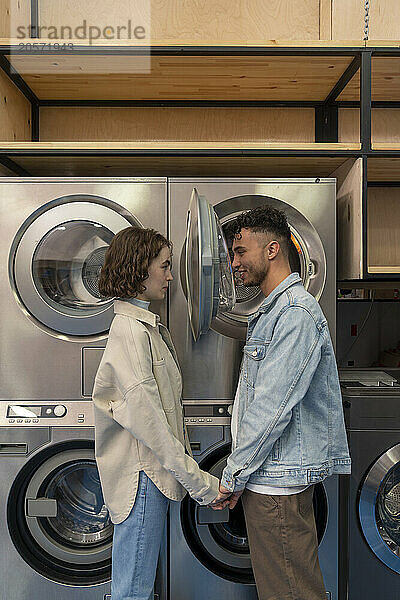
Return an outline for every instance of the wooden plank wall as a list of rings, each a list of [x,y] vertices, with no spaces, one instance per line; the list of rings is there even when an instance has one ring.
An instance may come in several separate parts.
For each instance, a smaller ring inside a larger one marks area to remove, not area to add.
[[[40,112],[40,141],[138,141],[142,140],[227,141],[314,142],[314,109],[266,109],[254,108],[250,109],[200,108],[42,108]],[[400,142],[400,109],[372,109],[372,142]],[[339,143],[359,143],[359,109],[339,109]]]
[[[371,121],[372,137],[372,142],[389,142],[400,143],[400,109],[373,109]],[[346,143],[351,143],[359,141],[360,130],[359,113],[359,109],[339,109],[339,142]]]
[[[370,188],[368,191],[368,266],[372,272],[395,272],[400,273],[400,249],[398,224],[400,221],[400,209],[399,188]]]
[[[150,31],[152,39],[182,39],[228,41],[242,41],[284,39],[317,40],[320,36],[320,0],[184,0],[150,0]],[[43,24],[58,26],[62,24],[74,26],[81,24],[85,20],[99,26],[122,24],[132,13],[132,0],[120,0],[113,2],[106,0],[39,0],[40,18]],[[140,6],[140,2],[135,3]]]
[[[364,0],[332,0],[332,40],[359,40],[364,38]],[[400,4],[399,0],[371,0],[369,4],[369,40],[396,40],[400,39]]]
[[[364,1],[358,0],[253,0],[193,0],[150,0],[150,35],[152,39],[179,39],[227,42],[264,42],[268,40],[362,40],[364,36]],[[132,0],[118,0],[112,3],[106,0],[39,0],[39,20],[42,25],[58,27],[62,25],[74,27],[81,25],[83,21],[100,27],[122,25],[132,16]],[[370,5],[370,40],[400,39],[400,0],[374,0]],[[30,21],[30,0],[0,0],[0,38],[16,36],[15,25],[20,24],[27,25]],[[121,30],[121,40],[128,34]]]
[[[314,142],[314,109],[300,109],[220,108],[42,108],[40,112],[40,141],[72,141],[77,140],[96,141],[105,140],[123,141],[156,140],[171,141],[175,140],[190,141],[269,141]]]
[[[364,36],[364,0],[246,0],[184,0],[150,0],[150,38],[155,39],[181,39],[247,42],[262,42],[268,40],[362,40]],[[122,25],[132,14],[132,0],[120,0],[113,2],[105,0],[39,0],[39,17],[42,25],[59,27],[63,25],[74,27],[81,25],[84,19],[89,23],[103,27],[107,25]],[[400,0],[373,0],[370,4],[370,40],[400,39]],[[29,0],[0,0],[0,37],[9,37],[10,8],[20,14],[21,22],[28,22]],[[121,38],[127,35],[121,32]]]
[[[0,141],[29,141],[31,138],[31,107],[28,101],[4,73],[0,69]]]
[[[0,37],[5,38],[16,37],[17,33],[17,27],[20,25],[29,26],[31,18],[31,9],[30,0],[0,0]]]

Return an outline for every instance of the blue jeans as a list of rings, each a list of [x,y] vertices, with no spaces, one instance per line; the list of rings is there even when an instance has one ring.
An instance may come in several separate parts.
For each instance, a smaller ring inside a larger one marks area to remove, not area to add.
[[[152,600],[153,589],[159,552],[169,504],[169,500],[154,484],[142,470],[139,476],[138,489],[134,505],[128,517],[121,523],[114,526],[114,531],[112,555],[112,600]]]

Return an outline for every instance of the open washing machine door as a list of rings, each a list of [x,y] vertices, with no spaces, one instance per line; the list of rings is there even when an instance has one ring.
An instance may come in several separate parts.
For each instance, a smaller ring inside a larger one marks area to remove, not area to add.
[[[201,334],[208,331],[217,314],[231,310],[235,304],[235,288],[231,263],[225,238],[220,222],[215,212],[204,196],[200,196],[195,188],[193,190],[187,216],[187,223],[185,277],[189,318],[194,339],[197,340]]]
[[[291,232],[291,245],[289,259],[292,272],[298,272],[306,290],[319,300],[324,290],[326,278],[326,257],[322,242],[314,226],[299,210],[283,201],[273,197],[254,194],[229,198],[213,206],[193,188],[188,215],[187,234],[181,262],[181,279],[188,306],[193,335],[195,340],[210,328],[228,337],[245,340],[246,336],[248,317],[255,313],[265,298],[259,286],[245,287],[240,279],[234,276],[230,260],[232,243],[231,226],[234,220],[244,211],[267,204],[286,213]]]
[[[102,298],[98,289],[98,276],[104,261],[105,253],[113,237],[118,231],[131,225],[142,226],[127,210],[114,202],[98,196],[84,195],[69,195],[54,200],[44,205],[25,221],[14,238],[9,257],[9,278],[16,297],[22,309],[34,322],[53,336],[74,340],[93,338],[107,333],[113,316],[113,300]]]

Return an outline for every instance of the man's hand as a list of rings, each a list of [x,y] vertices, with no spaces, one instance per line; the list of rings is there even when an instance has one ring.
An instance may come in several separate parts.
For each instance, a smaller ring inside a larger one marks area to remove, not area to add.
[[[233,509],[236,505],[241,495],[243,494],[244,490],[245,489],[236,492],[233,492],[230,497],[228,503],[229,501],[229,509]]]
[[[218,495],[209,506],[215,510],[222,510],[227,506],[229,505],[229,499],[232,493],[228,489],[221,485],[219,487],[219,493]]]

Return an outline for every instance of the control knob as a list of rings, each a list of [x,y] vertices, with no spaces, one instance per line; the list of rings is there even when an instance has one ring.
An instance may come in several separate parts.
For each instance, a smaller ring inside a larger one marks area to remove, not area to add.
[[[232,403],[231,406],[230,404],[227,408],[227,411],[229,415],[232,415],[233,407]]]
[[[65,406],[61,405],[58,405],[54,407],[54,415],[58,417],[63,417],[66,413],[67,411]]]

